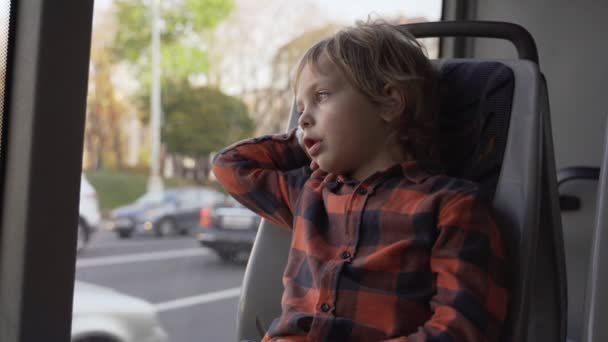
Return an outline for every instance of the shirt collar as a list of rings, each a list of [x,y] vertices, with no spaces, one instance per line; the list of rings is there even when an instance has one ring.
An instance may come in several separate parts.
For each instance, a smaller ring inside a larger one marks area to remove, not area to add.
[[[408,161],[404,162],[399,165],[404,176],[408,178],[411,181],[417,184],[421,183],[430,177],[435,175],[442,174],[446,174],[440,162],[433,160],[415,160],[413,161]]]
[[[377,184],[383,180],[389,178],[396,176],[403,176],[412,182],[417,184],[421,183],[428,178],[434,175],[440,174],[444,174],[445,172],[440,162],[433,160],[410,160],[391,166],[384,170],[376,172],[362,182],[366,184]],[[322,178],[333,180],[324,182],[330,187],[335,187],[338,182],[350,185],[355,186],[360,182],[342,175],[334,176],[330,174],[324,174]]]

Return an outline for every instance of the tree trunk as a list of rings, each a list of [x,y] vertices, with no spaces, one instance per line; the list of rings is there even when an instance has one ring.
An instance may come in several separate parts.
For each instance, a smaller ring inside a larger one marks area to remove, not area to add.
[[[111,130],[111,148],[114,155],[115,156],[116,166],[119,170],[124,168],[124,160],[122,139],[120,117],[119,113],[112,109],[111,118],[111,124],[110,122]]]

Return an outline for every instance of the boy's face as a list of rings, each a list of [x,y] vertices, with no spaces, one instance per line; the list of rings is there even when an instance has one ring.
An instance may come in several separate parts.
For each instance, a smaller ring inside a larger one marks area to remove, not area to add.
[[[390,132],[389,127],[379,114],[381,108],[352,86],[337,68],[326,57],[322,56],[317,66],[306,65],[301,72],[296,89],[296,100],[299,117],[299,125],[303,131],[304,143],[308,153],[321,169],[331,173],[346,175],[361,180],[375,172],[390,166],[395,163],[390,157],[386,142]]]

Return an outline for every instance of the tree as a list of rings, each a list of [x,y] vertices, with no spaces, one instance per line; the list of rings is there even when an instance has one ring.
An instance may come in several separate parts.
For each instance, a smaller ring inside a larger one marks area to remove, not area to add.
[[[178,156],[188,156],[196,159],[205,176],[208,171],[208,157],[211,153],[236,141],[250,136],[253,131],[253,122],[249,117],[246,105],[240,100],[222,93],[219,89],[210,87],[194,87],[187,81],[172,84],[171,91],[163,94],[163,99],[166,116],[162,131],[162,137],[168,153]]]
[[[208,54],[210,65],[207,81],[211,85],[216,86],[233,95],[238,96],[247,104],[251,116],[256,123],[256,135],[280,131],[284,129],[291,98],[290,96],[284,97],[283,93],[290,93],[290,89],[284,84],[277,84],[273,72],[273,59],[277,50],[295,37],[324,26],[329,22],[325,12],[316,2],[304,1],[289,2],[274,0],[238,0],[234,11],[211,32]],[[290,72],[286,71],[283,76],[288,77]],[[268,16],[274,19],[267,20]]]
[[[283,130],[286,126],[289,111],[293,100],[292,81],[292,70],[307,49],[317,41],[330,35],[338,29],[338,26],[334,24],[328,24],[323,27],[305,32],[279,47],[272,60],[271,69],[271,82],[269,87],[258,89],[254,92],[247,93],[249,102],[253,112],[257,113],[257,129],[256,134],[264,134]]]
[[[161,40],[162,58],[164,76],[175,79],[183,79],[194,73],[204,72],[208,68],[205,43],[202,37],[204,30],[211,29],[230,13],[234,6],[233,0],[163,0],[160,5],[162,25]],[[115,36],[113,47],[115,57],[120,60],[125,59],[139,67],[140,71],[149,70],[149,54],[144,52],[149,50],[151,42],[150,17],[150,0],[115,0],[114,4],[118,30]]]
[[[235,8],[226,19],[219,23],[206,39],[209,41],[208,50],[208,55],[210,63],[209,78],[209,84],[225,89],[234,95],[248,93],[253,90],[268,85],[268,68],[275,50],[293,37],[316,27],[323,26],[326,20],[324,11],[315,2],[305,1],[254,0],[237,0]]]
[[[116,66],[112,61],[112,56],[108,46],[113,34],[113,26],[112,18],[105,13],[101,13],[94,25],[91,53],[89,88],[87,103],[87,115],[84,144],[87,166],[96,169],[103,167],[123,168],[125,159],[125,133],[123,127],[128,118],[128,106],[122,99],[113,82],[113,77],[116,73]]]
[[[181,82],[194,75],[206,74],[209,68],[206,38],[207,30],[211,30],[231,12],[234,7],[234,0],[164,0],[160,2],[161,20],[161,57],[162,81],[161,86],[164,92],[172,83]],[[148,120],[151,73],[151,56],[150,52],[151,38],[150,0],[115,0],[114,5],[117,29],[112,45],[112,50],[115,61],[127,61],[131,66],[140,85],[136,97],[136,103],[141,111],[141,116],[144,121]]]

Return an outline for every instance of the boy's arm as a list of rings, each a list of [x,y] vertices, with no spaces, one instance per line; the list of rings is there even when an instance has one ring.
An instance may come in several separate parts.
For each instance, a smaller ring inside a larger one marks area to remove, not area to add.
[[[499,341],[507,312],[506,263],[503,242],[489,206],[474,193],[458,193],[441,210],[438,222],[439,235],[434,245],[431,258],[431,269],[436,275],[436,293],[429,304],[434,313],[430,319],[412,335],[388,340],[396,342],[440,340],[459,341]]]
[[[220,151],[213,160],[213,172],[220,183],[233,197],[247,207],[276,224],[287,228],[291,228],[293,217],[293,205],[310,173],[308,156],[298,142],[295,128],[288,133],[282,134],[268,135],[238,142]]]

